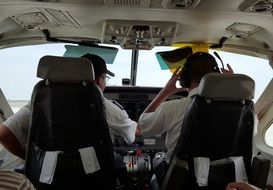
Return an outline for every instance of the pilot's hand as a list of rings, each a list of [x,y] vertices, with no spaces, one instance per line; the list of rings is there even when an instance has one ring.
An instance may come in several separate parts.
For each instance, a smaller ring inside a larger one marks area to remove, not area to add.
[[[228,63],[227,66],[228,69],[225,69],[221,68],[222,73],[226,73],[233,74],[234,73],[232,68]]]
[[[181,88],[177,88],[176,85],[176,83],[182,71],[181,67],[178,67],[174,72],[172,76],[169,80],[165,86],[163,90],[164,90],[165,93],[169,95],[177,93],[177,92],[185,90],[186,89]]]
[[[182,88],[178,88],[176,87],[176,83],[182,71],[183,70],[179,67],[178,67],[173,74],[171,78],[167,83],[164,88],[160,91],[154,99],[147,107],[144,111],[143,113],[147,113],[154,112],[161,104],[163,102],[171,95],[181,91],[186,91],[186,89]]]
[[[242,182],[244,181],[240,182],[235,182],[229,183],[227,187],[226,186],[226,190],[260,190],[260,189],[251,185],[246,182]]]
[[[140,135],[141,137],[141,131],[139,127],[138,126],[136,127],[135,136],[139,137]]]

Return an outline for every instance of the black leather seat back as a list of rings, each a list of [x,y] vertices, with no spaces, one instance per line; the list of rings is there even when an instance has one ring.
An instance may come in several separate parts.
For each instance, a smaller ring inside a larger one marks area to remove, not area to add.
[[[188,161],[189,172],[186,182],[186,189],[198,189],[195,176],[193,160],[197,157],[204,157],[208,158],[212,161],[234,157],[242,156],[244,161],[247,174],[250,178],[252,153],[252,144],[254,120],[254,105],[252,100],[254,91],[254,81],[245,75],[229,75],[212,73],[205,76],[202,80],[199,87],[200,93],[194,96],[192,102],[189,106],[184,118],[182,126],[180,138],[175,151],[175,155],[180,159]],[[208,182],[208,187],[203,187],[210,189],[223,189],[229,181],[234,181],[235,176],[226,168],[230,163],[226,162],[223,164],[210,166],[210,170]],[[207,85],[207,82],[214,85],[213,86]],[[214,83],[210,79],[218,81]],[[212,93],[216,90],[218,94]],[[230,177],[232,174],[234,177]],[[250,92],[245,93],[244,91]],[[212,173],[214,170],[215,174]]]
[[[42,58],[40,62],[50,62],[55,61],[53,68],[53,73],[60,71],[62,76],[47,74],[49,78],[42,76],[45,79],[41,81],[34,87],[31,103],[31,113],[29,138],[25,170],[27,176],[34,184],[39,189],[83,189],[83,187],[99,187],[102,189],[111,189],[114,182],[114,166],[113,147],[105,117],[102,93],[95,84],[90,82],[93,78],[92,64],[84,58],[68,58],[47,56]],[[53,180],[51,184],[46,184],[39,182],[39,179],[46,151],[59,151],[56,167]],[[83,165],[79,150],[88,147],[94,147],[99,164],[100,170],[86,175]],[[71,80],[68,78],[76,72],[80,73],[78,78],[74,75]],[[88,73],[83,73],[88,69]],[[63,72],[66,72],[67,78]],[[78,70],[86,70],[81,72]],[[68,62],[72,64],[65,64]]]

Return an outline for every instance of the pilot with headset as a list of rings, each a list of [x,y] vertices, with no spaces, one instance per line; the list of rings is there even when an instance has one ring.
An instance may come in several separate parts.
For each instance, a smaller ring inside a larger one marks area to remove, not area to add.
[[[205,74],[213,72],[221,72],[214,57],[208,53],[202,52],[197,52],[190,55],[187,59],[182,71],[179,71],[180,68],[176,69],[170,80],[169,80],[165,86],[148,106],[144,111],[140,117],[138,123],[138,127],[142,136],[147,137],[156,135],[166,133],[165,145],[167,149],[167,153],[164,154],[164,156],[156,156],[153,162],[154,168],[159,169],[155,171],[157,177],[157,181],[160,183],[165,173],[165,170],[177,143],[180,133],[185,111],[187,107],[191,101],[192,96],[198,93],[198,86],[201,79]],[[185,91],[185,89],[189,93],[188,97],[164,102],[169,96],[174,94],[180,91]],[[228,73],[233,73],[232,68],[227,64],[228,70],[223,69],[222,67],[221,71]],[[177,80],[180,80],[180,84],[182,88],[177,88],[176,85]],[[163,162],[166,165],[162,165]]]

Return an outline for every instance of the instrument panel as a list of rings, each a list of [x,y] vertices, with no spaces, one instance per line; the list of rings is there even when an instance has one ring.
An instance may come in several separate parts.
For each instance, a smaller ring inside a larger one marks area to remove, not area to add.
[[[161,89],[161,88],[138,87],[133,87],[127,86],[129,87],[107,87],[104,92],[104,95],[107,99],[117,101],[124,108],[131,119],[135,121],[138,121],[138,119],[144,110],[154,98]]]
[[[140,137],[136,137],[135,141],[131,144],[127,144],[123,138],[119,136],[115,136],[114,141],[115,158],[116,162],[116,166],[119,172],[120,187],[117,189],[133,189],[138,190],[148,189],[149,184],[153,168],[152,167],[152,160],[154,156],[157,152],[161,152],[166,150],[165,145],[165,134],[161,134],[163,135],[158,135],[147,138]],[[145,109],[156,96],[162,88],[146,87],[116,86],[106,87],[104,92],[104,96],[109,100],[113,100],[120,104],[127,113],[131,119],[137,122],[139,117]],[[172,96],[167,100],[175,99],[187,96],[187,93],[180,93]]]
[[[104,94],[105,97],[110,100],[113,100],[119,103],[127,113],[132,120],[137,121],[140,116],[145,109],[156,96],[163,88],[155,87],[146,87],[124,86],[112,86],[110,87],[106,87]],[[129,145],[120,137],[116,136],[114,142],[114,146],[116,151],[125,155],[128,153],[136,151],[136,150],[153,155],[156,152],[165,150],[164,142],[165,140],[165,135],[160,135],[147,138],[140,137],[136,137],[134,144]],[[183,92],[171,96],[168,100],[175,99],[187,96],[187,93]]]
[[[127,87],[119,86],[112,86],[110,87],[106,87],[104,94],[105,97],[110,100],[114,100],[118,102],[127,112],[127,113],[132,120],[137,121],[140,116],[144,110],[149,104],[156,96],[162,88],[156,87],[137,87],[125,86]],[[186,92],[181,92],[171,96],[168,100],[173,99],[175,99],[188,96]]]

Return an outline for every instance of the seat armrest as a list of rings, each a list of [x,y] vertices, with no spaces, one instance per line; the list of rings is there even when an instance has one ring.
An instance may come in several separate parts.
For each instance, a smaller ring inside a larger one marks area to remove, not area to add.
[[[160,187],[160,190],[170,190],[168,189],[176,190],[180,190],[183,185],[187,175],[188,171],[188,165],[187,161],[183,160],[180,159],[175,156],[174,156],[170,163],[169,167]]]
[[[262,189],[264,189],[266,188],[266,184],[270,168],[270,160],[266,158],[261,155],[258,155],[254,157],[252,163],[252,184]]]

